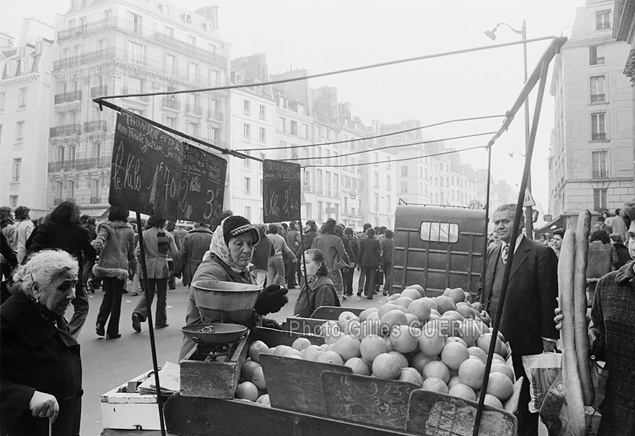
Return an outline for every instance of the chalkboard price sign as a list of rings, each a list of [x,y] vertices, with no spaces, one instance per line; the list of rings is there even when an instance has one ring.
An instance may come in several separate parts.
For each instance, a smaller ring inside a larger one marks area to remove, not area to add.
[[[131,210],[150,215],[157,215],[170,220],[176,220],[179,201],[179,190],[183,157],[182,144],[173,137],[128,112],[123,112],[117,116],[111,171],[109,202],[113,205],[122,205]]]
[[[272,160],[264,160],[263,165],[263,210],[265,223],[287,221],[300,219],[301,186],[300,165],[292,163]]]
[[[221,157],[205,151],[195,146],[183,143],[184,157],[181,173],[180,186],[180,201],[178,211],[178,219],[206,223],[212,225],[219,225],[223,207],[224,191],[227,166],[227,161]]]

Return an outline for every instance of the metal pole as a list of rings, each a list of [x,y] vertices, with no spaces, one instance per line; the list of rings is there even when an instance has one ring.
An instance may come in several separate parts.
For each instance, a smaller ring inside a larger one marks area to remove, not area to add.
[[[151,348],[151,354],[153,366],[153,370],[156,388],[157,404],[158,406],[161,434],[163,436],[167,435],[163,413],[163,401],[160,384],[159,375],[159,370],[157,358],[157,353],[153,325],[149,287],[144,243],[140,212],[136,211],[137,229],[139,238],[140,258],[143,276],[143,289],[148,313],[147,317],[150,340]]]
[[[523,43],[524,77],[524,83],[526,83],[528,78],[527,40],[526,27],[526,21],[523,19],[521,34]],[[530,128],[529,102],[527,97],[524,103],[525,127],[525,155],[527,155],[529,146]],[[529,239],[533,239],[533,215],[531,206],[527,206],[525,212],[525,223],[526,235]],[[529,173],[527,181],[527,189],[530,193],[532,188],[531,183],[531,173]]]

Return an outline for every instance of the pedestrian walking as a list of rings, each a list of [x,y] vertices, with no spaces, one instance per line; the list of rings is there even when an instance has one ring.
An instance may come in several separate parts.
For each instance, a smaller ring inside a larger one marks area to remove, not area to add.
[[[134,253],[134,232],[131,225],[127,221],[129,213],[128,209],[118,206],[111,206],[109,211],[108,220],[100,224],[96,238],[92,243],[99,256],[98,262],[93,268],[95,277],[102,278],[103,289],[105,293],[98,313],[96,325],[96,335],[101,336],[106,335],[106,339],[115,339],[120,337],[119,326],[122,296],[125,291],[125,286],[131,271],[136,268]],[[108,320],[107,331],[105,325]]]
[[[137,332],[141,332],[141,322],[145,322],[148,316],[148,307],[152,305],[155,293],[157,297],[155,324],[156,329],[168,327],[167,318],[167,287],[170,274],[168,266],[168,257],[179,256],[173,236],[165,230],[166,219],[156,216],[151,216],[147,222],[146,228],[142,234],[144,240],[145,260],[147,272],[147,282],[148,288],[147,292],[150,301],[146,304],[146,295],[145,288],[138,303],[133,311],[132,318],[133,329]],[[138,260],[141,255],[139,243],[134,251]]]

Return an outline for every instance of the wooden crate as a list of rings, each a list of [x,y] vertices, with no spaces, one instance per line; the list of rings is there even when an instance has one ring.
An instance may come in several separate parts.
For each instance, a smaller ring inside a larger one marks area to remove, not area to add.
[[[133,430],[137,431],[144,430],[160,430],[160,421],[156,395],[152,394],[148,395],[143,395],[136,392],[137,387],[153,373],[149,372],[141,375],[115,388],[101,396],[101,408],[102,424],[104,429],[110,429]]]
[[[242,366],[247,356],[249,341],[249,334],[240,340],[227,360],[223,362],[200,360],[205,357],[199,355],[195,346],[180,364],[180,373],[181,383],[180,392],[182,396],[189,397],[232,399],[239,382]]]

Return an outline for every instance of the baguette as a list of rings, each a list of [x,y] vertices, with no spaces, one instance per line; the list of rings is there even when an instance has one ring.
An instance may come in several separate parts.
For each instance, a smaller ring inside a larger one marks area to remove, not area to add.
[[[560,306],[563,316],[561,332],[561,337],[563,345],[563,379],[566,391],[566,398],[570,415],[567,429],[572,436],[584,436],[586,431],[585,418],[585,412],[582,391],[576,359],[574,324],[574,291],[573,280],[575,264],[575,252],[576,238],[573,230],[569,229],[565,232],[558,267],[558,279],[560,298]]]

